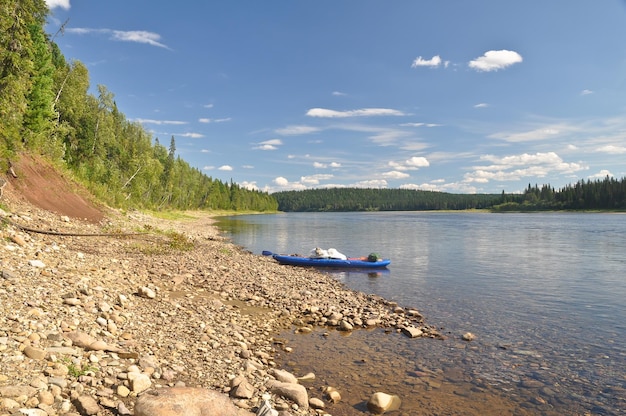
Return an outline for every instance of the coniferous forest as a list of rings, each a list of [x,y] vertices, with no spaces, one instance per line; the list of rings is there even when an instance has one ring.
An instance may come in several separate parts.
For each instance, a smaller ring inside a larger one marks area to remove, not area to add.
[[[601,210],[622,211],[626,210],[626,179],[618,180],[607,177],[603,180],[589,181],[580,181],[573,185],[569,185],[557,191],[547,184],[540,187],[530,185],[522,194],[453,194],[449,193],[402,189],[369,189],[347,188],[317,189],[279,192],[271,195],[277,199],[280,211],[371,211],[446,210],[488,209],[496,212],[564,210]]]
[[[276,211],[448,210],[489,209],[495,211],[575,210],[626,210],[626,179],[607,178],[594,181],[581,181],[557,190],[548,185],[529,187],[521,194],[460,194],[400,189],[377,189],[343,188],[288,191],[271,194],[245,189],[233,182],[225,183],[208,176],[176,156],[175,137],[167,138],[165,145],[145,130],[141,124],[128,120],[116,105],[114,94],[103,85],[97,85],[97,95],[91,95],[89,74],[85,65],[79,61],[67,62],[54,40],[62,31],[53,35],[47,34],[44,30],[49,11],[44,0],[3,0],[0,4],[0,168],[4,173],[21,153],[32,153],[44,156],[58,167],[70,172],[97,197],[110,205],[123,208]]]

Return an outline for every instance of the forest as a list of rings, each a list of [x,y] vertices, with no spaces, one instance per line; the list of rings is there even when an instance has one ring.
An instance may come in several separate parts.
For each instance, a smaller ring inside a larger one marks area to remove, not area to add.
[[[523,193],[507,194],[504,191],[500,194],[454,194],[438,192],[402,189],[372,189],[350,188],[315,189],[298,191],[286,191],[272,194],[278,202],[279,210],[287,212],[292,211],[300,212],[329,211],[369,211],[454,210],[484,209],[496,212],[507,212],[557,210],[599,210],[622,211],[626,210],[626,179],[618,180],[607,176],[604,180],[588,181],[580,181],[575,184],[567,186],[557,191],[549,185],[537,186],[529,186]]]
[[[79,61],[67,62],[54,40],[63,30],[51,35],[44,32],[49,11],[44,0],[3,0],[0,4],[0,170],[5,172],[19,155],[26,152],[42,155],[86,186],[97,198],[114,207],[165,210],[191,210],[196,209],[268,212],[283,211],[451,210],[488,209],[496,212],[550,210],[626,210],[626,180],[607,177],[602,180],[580,181],[556,191],[551,185],[529,186],[522,193],[482,194],[455,194],[419,190],[342,188],[287,191],[270,194],[244,188],[233,182],[227,183],[211,178],[176,155],[175,137],[170,137],[167,146],[154,137],[137,122],[130,121],[117,107],[114,94],[103,85],[97,85],[97,95],[91,94],[88,68]]]
[[[49,12],[44,0],[2,0],[0,7],[0,168],[4,173],[19,153],[28,152],[42,155],[56,166],[69,172],[98,198],[112,206],[154,209],[191,209],[273,211],[277,209],[277,201],[267,193],[245,189],[234,183],[225,183],[208,176],[177,156],[175,138],[170,138],[168,147],[162,144],[138,123],[128,120],[117,107],[113,93],[103,85],[97,85],[97,97],[89,93],[90,83],[88,69],[79,61],[67,62],[54,40],[58,33],[51,36],[44,29]]]

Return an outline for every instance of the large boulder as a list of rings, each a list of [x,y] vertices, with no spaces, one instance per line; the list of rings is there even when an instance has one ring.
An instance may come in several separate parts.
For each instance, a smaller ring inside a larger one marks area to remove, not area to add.
[[[374,414],[380,415],[386,412],[396,410],[400,408],[401,403],[401,399],[396,395],[392,395],[382,392],[375,392],[371,397],[367,403],[367,407],[370,412]]]
[[[227,395],[214,391],[201,388],[181,387],[173,387],[154,390],[149,391],[138,398],[135,405],[134,416],[178,416],[182,415],[189,416],[254,416],[248,410],[241,409],[234,405]]]

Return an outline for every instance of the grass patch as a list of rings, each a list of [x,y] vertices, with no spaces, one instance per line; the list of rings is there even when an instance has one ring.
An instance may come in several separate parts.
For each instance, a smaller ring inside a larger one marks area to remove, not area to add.
[[[60,361],[68,368],[68,374],[73,377],[77,378],[81,376],[85,375],[90,372],[96,373],[99,369],[88,364],[83,364],[79,366],[73,362],[70,358],[66,357]]]

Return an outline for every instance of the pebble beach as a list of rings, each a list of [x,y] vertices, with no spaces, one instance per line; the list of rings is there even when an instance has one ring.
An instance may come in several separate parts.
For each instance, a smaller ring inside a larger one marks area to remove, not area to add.
[[[330,277],[314,270],[281,266],[268,257],[253,255],[220,235],[209,213],[186,213],[173,221],[137,212],[111,212],[98,225],[39,209],[22,201],[4,201],[2,234],[0,288],[0,416],[23,414],[41,416],[64,415],[210,415],[257,414],[265,400],[272,405],[274,415],[333,415],[333,405],[350,393],[338,385],[312,389],[306,382],[316,377],[315,371],[295,375],[279,367],[274,357],[291,353],[293,347],[278,335],[282,332],[305,333],[321,328],[345,332],[382,327],[410,338],[442,338],[435,328],[427,324],[417,309],[399,306],[380,297],[352,291]],[[382,402],[393,415],[396,398],[381,385]],[[386,412],[375,403],[367,404],[374,413]],[[218,409],[209,414],[204,407],[214,405]]]

